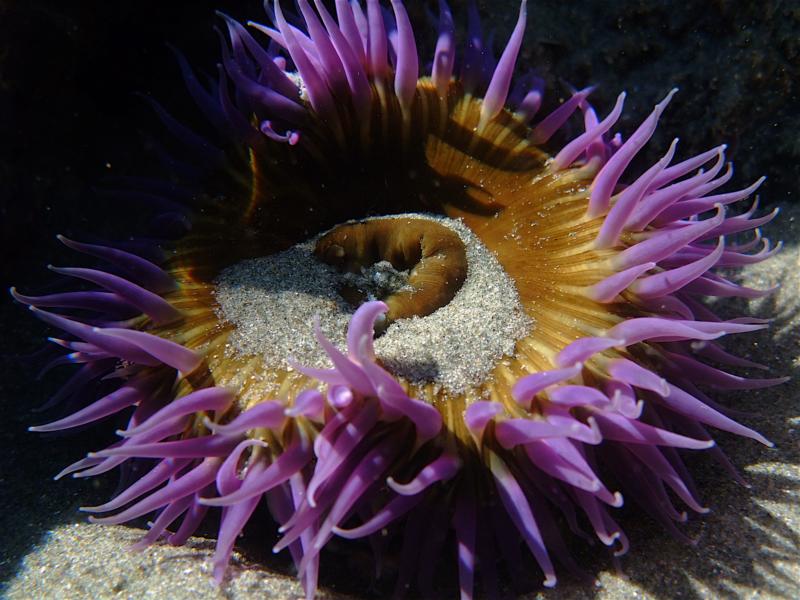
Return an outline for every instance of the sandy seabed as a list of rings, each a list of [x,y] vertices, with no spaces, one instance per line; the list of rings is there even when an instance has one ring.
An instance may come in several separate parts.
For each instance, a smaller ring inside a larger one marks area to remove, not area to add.
[[[564,599],[683,598],[797,598],[800,587],[800,376],[800,206],[789,206],[764,234],[787,245],[782,252],[766,263],[745,268],[740,281],[760,289],[780,283],[781,288],[770,297],[731,308],[732,312],[776,317],[770,330],[731,338],[727,348],[770,366],[770,376],[789,374],[793,379],[777,388],[734,394],[725,403],[748,414],[741,420],[760,431],[777,445],[770,449],[750,440],[720,434],[717,439],[751,487],[747,490],[730,479],[713,461],[700,459],[691,467],[710,514],[690,520],[685,529],[697,544],[682,544],[635,510],[623,522],[631,539],[631,551],[615,566],[599,552],[586,554],[597,580],[595,587],[583,585],[565,574],[556,589],[528,594],[526,598]],[[21,538],[36,517],[33,504],[22,502],[13,516],[16,527],[4,527],[5,542],[0,545],[0,563],[12,573],[0,592],[14,600],[143,598],[178,599],[218,598],[232,600],[302,598],[301,586],[292,578],[267,571],[235,554],[225,585],[217,588],[210,575],[214,541],[194,537],[184,548],[158,545],[137,553],[128,549],[142,533],[131,527],[89,525],[76,513],[46,531],[40,540],[25,539],[25,551],[20,553]],[[61,483],[48,483],[44,477],[38,481],[30,478],[8,481],[8,485],[27,486],[15,498],[24,498],[26,494],[58,496]],[[322,588],[319,598],[349,597]],[[56,465],[38,465],[33,471],[58,471]]]

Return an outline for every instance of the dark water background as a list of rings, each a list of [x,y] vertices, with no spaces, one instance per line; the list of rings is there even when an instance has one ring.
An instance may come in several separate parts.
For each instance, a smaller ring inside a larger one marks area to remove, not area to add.
[[[57,232],[85,240],[88,234],[124,237],[134,220],[127,209],[97,196],[92,189],[109,176],[152,174],[157,162],[148,144],[165,134],[147,106],[134,93],[150,94],[188,122],[198,123],[196,112],[181,112],[190,105],[167,41],[182,49],[194,65],[211,74],[219,54],[213,10],[218,8],[237,18],[266,22],[258,0],[199,0],[191,2],[129,1],[0,0],[0,291],[12,284],[33,293],[50,279],[44,264],[70,265],[74,259],[54,238]],[[621,89],[630,93],[619,129],[628,134],[672,86],[681,87],[646,152],[648,161],[662,154],[672,137],[680,135],[679,156],[686,157],[726,141],[737,168],[733,183],[742,188],[764,173],[769,177],[760,193],[764,206],[797,202],[800,173],[800,4],[796,1],[745,2],[730,0],[580,2],[538,0],[530,4],[526,43],[517,68],[533,67],[546,80],[551,102],[564,97],[564,82],[577,86],[600,84],[592,99],[600,114],[606,114]],[[61,467],[101,444],[104,434],[86,432],[78,436],[45,438],[25,432],[27,424],[49,420],[30,411],[56,390],[66,374],[62,369],[42,382],[34,382],[34,360],[13,358],[36,350],[47,330],[8,298],[0,299],[0,526],[4,538],[0,577],[4,580],[18,568],[20,559],[54,524],[74,518],[74,509],[108,492],[109,482],[48,482]],[[505,40],[516,18],[516,0],[480,2],[486,29],[496,28],[498,40]],[[408,1],[420,45],[431,46],[435,37],[424,28],[424,4]],[[465,2],[451,2],[456,19],[465,17]]]

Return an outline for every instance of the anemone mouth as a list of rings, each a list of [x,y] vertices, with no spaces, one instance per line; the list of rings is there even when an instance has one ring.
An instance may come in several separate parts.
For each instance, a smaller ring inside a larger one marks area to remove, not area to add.
[[[521,307],[518,292],[492,253],[460,221],[428,215],[404,214],[343,224],[309,241],[275,255],[243,261],[222,271],[214,286],[219,318],[233,327],[229,342],[235,356],[261,355],[265,372],[290,371],[293,363],[316,368],[332,368],[331,360],[314,337],[314,327],[340,349],[346,349],[346,329],[357,307],[367,300],[383,300],[388,310],[377,322],[376,357],[388,371],[414,387],[426,387],[451,396],[483,385],[500,359],[513,357],[517,341],[530,333],[533,324]],[[258,394],[269,395],[277,390],[262,389]]]
[[[399,319],[427,316],[452,301],[466,280],[469,268],[465,243],[454,228],[422,216],[407,215],[406,218],[377,218],[338,226],[323,235],[315,244],[314,253],[321,260],[351,275],[350,281],[343,286],[341,294],[356,307],[367,299],[379,299],[385,301],[389,308],[380,325],[387,326]]]
[[[753,389],[782,381],[738,377],[709,364],[754,366],[725,352],[714,339],[765,327],[755,319],[721,320],[697,299],[707,295],[756,297],[760,292],[734,285],[712,269],[761,261],[775,251],[757,237],[726,247],[725,237],[754,229],[772,217],[751,218],[756,209],[728,218],[724,206],[745,198],[758,186],[709,196],[729,179],[722,147],[672,165],[675,143],[661,160],[624,187],[619,181],[652,133],[672,91],[627,139],[608,135],[621,113],[624,94],[601,122],[581,90],[530,129],[527,124],[541,101],[532,89],[513,110],[504,108],[525,24],[525,2],[508,44],[497,64],[489,64],[474,25],[461,76],[454,78],[453,19],[443,1],[432,77],[420,79],[413,32],[401,1],[392,0],[393,21],[371,0],[365,16],[358,2],[336,2],[338,23],[319,2],[298,1],[305,30],[289,23],[276,3],[276,29],[258,26],[286,55],[267,50],[231,19],[219,82],[209,91],[183,66],[194,99],[235,148],[218,152],[205,141],[193,150],[216,168],[225,193],[201,198],[188,231],[159,266],[126,250],[62,240],[69,247],[109,262],[113,272],[82,268],[52,268],[105,289],[34,297],[11,293],[44,320],[76,339],[53,340],[71,353],[55,361],[85,364],[59,396],[70,396],[98,379],[120,379],[119,389],[61,420],[33,429],[47,431],[76,427],[128,409],[133,412],[117,443],[66,468],[61,474],[97,475],[132,459],[158,459],[151,469],[111,501],[88,512],[121,512],[94,521],[118,524],[160,510],[143,542],[183,543],[211,507],[223,509],[213,575],[221,581],[235,540],[263,496],[283,535],[274,550],[289,549],[309,597],[316,591],[320,553],[333,537],[378,541],[383,531],[400,533],[397,589],[402,592],[418,569],[420,591],[430,598],[435,560],[448,539],[456,547],[461,596],[472,597],[476,570],[491,595],[499,549],[515,561],[525,545],[551,587],[556,581],[553,560],[574,569],[558,530],[589,531],[618,555],[627,551],[627,539],[609,512],[623,503],[617,484],[680,538],[675,522],[686,520],[670,493],[697,514],[705,512],[677,451],[712,448],[706,425],[769,443],[764,437],[727,417],[702,388]],[[579,109],[587,129],[552,157],[538,148]],[[449,339],[434,324],[474,291],[474,313]],[[435,370],[426,370],[414,362],[426,347],[438,351]],[[161,111],[165,123],[191,146],[198,140]],[[90,310],[99,317],[65,316],[38,307]],[[331,319],[322,318],[311,339],[309,316],[329,309]],[[271,313],[285,288],[302,293]],[[473,360],[459,362],[452,349]]]

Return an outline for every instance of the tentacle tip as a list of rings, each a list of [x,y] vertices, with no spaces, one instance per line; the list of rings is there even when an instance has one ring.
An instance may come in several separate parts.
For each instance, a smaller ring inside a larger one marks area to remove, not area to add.
[[[227,565],[220,565],[218,566],[214,566],[212,572],[212,578],[214,582],[218,587],[222,585],[224,581],[226,570],[227,572]]]
[[[321,326],[321,319],[319,314],[315,314],[312,319],[312,324],[315,335],[319,340],[320,338],[327,339],[325,336]]]
[[[396,493],[401,495],[405,495],[407,496],[413,494],[413,488],[409,488],[409,484],[402,484],[397,482],[394,478],[390,476],[386,480],[387,485]]]
[[[671,101],[674,95],[678,92],[678,88],[674,86],[667,94],[663,99],[656,104],[654,108],[654,112],[656,116],[660,116],[666,108]]]
[[[600,444],[603,440],[603,437],[596,419],[592,416],[587,418],[587,423],[590,429],[592,434],[591,439],[587,440],[587,443],[594,445]]]
[[[553,588],[555,587],[557,583],[557,579],[555,575],[551,573],[548,573],[543,583],[543,586],[549,588]]]
[[[146,536],[138,541],[128,546],[128,550],[132,552],[138,553],[143,551],[152,545],[156,540],[149,540]]]

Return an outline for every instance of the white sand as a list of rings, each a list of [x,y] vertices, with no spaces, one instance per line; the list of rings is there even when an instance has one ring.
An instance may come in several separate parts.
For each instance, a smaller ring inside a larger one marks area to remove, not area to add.
[[[128,548],[140,538],[139,530],[123,527],[103,527],[81,523],[76,523],[57,528],[49,535],[44,547],[26,557],[23,571],[6,591],[6,598],[18,600],[120,599],[195,600],[201,599],[224,600],[258,598],[275,600],[304,598],[302,588],[294,578],[277,575],[243,564],[238,553],[233,556],[233,574],[224,587],[217,586],[211,575],[211,560],[214,549],[214,541],[192,538],[184,547],[158,545],[139,553]],[[345,598],[343,596],[322,591],[318,596],[324,599]]]

